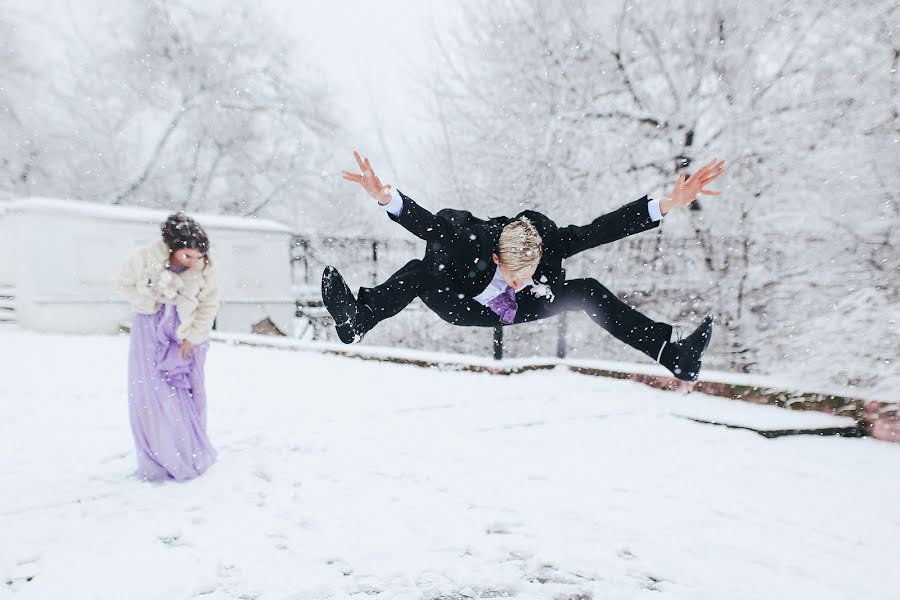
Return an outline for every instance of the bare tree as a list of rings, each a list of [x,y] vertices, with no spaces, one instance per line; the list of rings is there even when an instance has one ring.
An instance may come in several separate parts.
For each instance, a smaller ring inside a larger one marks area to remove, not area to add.
[[[469,8],[465,29],[442,41],[443,57],[435,90],[437,118],[446,124],[443,145],[455,169],[446,179],[467,192],[472,207],[511,212],[517,200],[563,220],[584,221],[629,199],[620,194],[665,193],[678,170],[690,170],[696,161],[719,156],[731,161],[727,200],[703,202],[697,210],[672,214],[651,244],[641,241],[610,255],[597,251],[588,257],[594,268],[605,265],[646,264],[629,285],[653,292],[686,291],[725,311],[717,355],[727,355],[730,368],[772,371],[786,354],[822,356],[815,366],[845,360],[859,372],[869,372],[877,357],[896,355],[896,343],[869,343],[868,364],[853,359],[862,352],[853,330],[844,331],[836,345],[806,330],[809,324],[828,315],[846,293],[865,287],[881,308],[864,327],[874,334],[887,309],[898,308],[880,271],[897,264],[896,230],[898,153],[888,150],[888,140],[897,138],[897,81],[896,6],[889,1],[806,5],[774,0],[753,5],[729,1],[660,3],[510,0]],[[686,299],[670,309],[669,318],[703,308]],[[873,383],[870,376],[849,376],[845,369],[834,380]],[[886,265],[859,268],[860,257]]]
[[[133,97],[145,100],[159,119],[155,134],[147,141],[141,164],[115,197],[114,203],[131,203],[152,196],[156,202],[193,209],[213,210],[246,215],[278,213],[278,207],[290,206],[301,189],[306,195],[322,191],[321,170],[328,154],[327,141],[337,127],[323,88],[298,72],[289,60],[291,48],[243,5],[230,5],[223,13],[205,14],[185,4],[161,0],[149,3],[137,37],[140,42],[123,57],[132,74],[126,81]]]
[[[42,193],[110,203],[276,217],[293,223],[299,214],[298,202],[332,193],[334,182],[322,175],[331,155],[330,143],[338,127],[327,91],[311,69],[296,62],[295,49],[249,2],[196,4],[174,0],[151,0],[109,5],[114,17],[97,23],[74,11],[46,27],[62,40],[66,65],[36,82],[46,95],[37,129],[41,136]]]

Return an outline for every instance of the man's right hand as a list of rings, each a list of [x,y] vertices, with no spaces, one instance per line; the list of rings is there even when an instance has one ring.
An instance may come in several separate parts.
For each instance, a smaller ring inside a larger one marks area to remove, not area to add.
[[[368,158],[362,159],[357,151],[354,151],[354,156],[360,168],[361,174],[358,174],[347,171],[342,171],[342,177],[346,180],[360,184],[366,192],[383,206],[388,204],[391,199],[390,193],[391,185],[383,185],[380,180],[375,174],[371,166]]]

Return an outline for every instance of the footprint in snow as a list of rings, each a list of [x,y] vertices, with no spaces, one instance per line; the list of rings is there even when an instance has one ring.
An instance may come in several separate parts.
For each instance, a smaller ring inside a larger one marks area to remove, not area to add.
[[[340,572],[342,576],[351,576],[354,572],[353,568],[347,562],[342,559],[336,558],[326,560],[326,564],[335,567]]]
[[[486,528],[486,534],[491,535],[510,535],[518,533],[516,530],[522,527],[522,523],[498,521],[488,525]]]
[[[27,584],[34,580],[40,572],[39,563],[40,555],[28,557],[19,560],[9,575],[4,581],[6,589],[17,591],[21,590]]]
[[[174,534],[176,535],[162,536],[158,536],[160,541],[167,546],[172,547],[188,547],[193,545],[189,543],[182,539],[181,534]]]

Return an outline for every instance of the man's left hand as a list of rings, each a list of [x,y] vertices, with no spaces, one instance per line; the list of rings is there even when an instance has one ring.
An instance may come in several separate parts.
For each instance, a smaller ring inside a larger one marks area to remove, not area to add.
[[[699,194],[712,196],[721,195],[719,191],[705,189],[706,186],[726,172],[723,168],[725,161],[714,160],[708,163],[687,179],[685,172],[681,172],[670,196],[660,200],[660,209],[663,215],[673,209],[684,207],[696,200]]]

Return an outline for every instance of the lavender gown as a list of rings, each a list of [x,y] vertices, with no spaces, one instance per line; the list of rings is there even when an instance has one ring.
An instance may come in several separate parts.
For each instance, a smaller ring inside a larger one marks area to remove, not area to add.
[[[201,474],[215,462],[217,454],[206,435],[206,395],[204,381],[204,365],[209,343],[205,342],[194,347],[188,359],[181,358],[176,332],[180,322],[175,306],[166,304],[154,315],[135,314],[130,338],[129,375],[129,407],[131,426],[137,451],[138,477],[151,481],[171,478],[180,481],[191,479]]]

